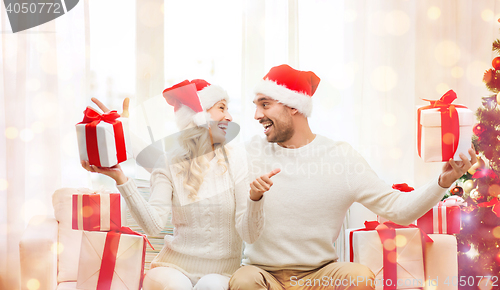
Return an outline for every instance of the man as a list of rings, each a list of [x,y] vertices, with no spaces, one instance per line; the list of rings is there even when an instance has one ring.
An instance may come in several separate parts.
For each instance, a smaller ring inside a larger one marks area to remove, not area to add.
[[[339,234],[346,211],[355,202],[359,202],[377,214],[400,224],[409,224],[438,203],[455,180],[463,175],[476,161],[474,150],[470,150],[471,162],[464,154],[460,154],[462,161],[458,162],[451,160],[445,164],[439,177],[410,193],[396,191],[380,179],[361,156],[348,143],[335,141],[313,133],[307,123],[312,109],[312,98],[320,80],[314,73],[296,70],[286,65],[273,67],[256,88],[256,110],[254,118],[263,125],[266,140],[255,136],[247,145],[252,177],[262,176],[251,184],[252,191],[251,200],[263,204],[265,215],[264,230],[256,242],[245,246],[243,266],[235,272],[230,281],[230,289],[374,289],[374,275],[365,265],[336,262],[338,257],[333,244]]]

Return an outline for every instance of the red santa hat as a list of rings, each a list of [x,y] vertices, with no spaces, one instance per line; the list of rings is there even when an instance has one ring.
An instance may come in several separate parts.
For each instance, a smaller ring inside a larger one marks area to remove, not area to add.
[[[256,86],[254,90],[255,94],[262,94],[274,99],[279,102],[288,106],[296,109],[307,117],[311,116],[312,108],[312,96],[315,92],[320,81],[320,78],[310,71],[302,71],[296,70],[285,64],[279,66],[273,67]]]
[[[186,80],[171,87],[164,90],[163,95],[169,105],[174,106],[175,117],[178,126],[181,130],[187,128],[190,122],[192,121],[198,126],[202,126],[206,124],[211,120],[210,115],[207,111],[209,109],[221,100],[229,101],[229,97],[226,91],[219,86],[211,84],[201,79],[195,79],[191,81]]]

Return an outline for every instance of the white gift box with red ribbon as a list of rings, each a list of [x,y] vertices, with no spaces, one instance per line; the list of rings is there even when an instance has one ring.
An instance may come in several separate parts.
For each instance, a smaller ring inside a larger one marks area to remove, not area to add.
[[[460,232],[461,226],[461,214],[460,205],[464,204],[463,199],[457,196],[452,196],[440,202],[425,214],[417,220],[417,226],[426,233],[431,234],[455,234]]]
[[[128,118],[121,118],[115,110],[107,113],[101,114],[89,106],[84,112],[85,117],[82,122],[78,123],[76,126],[77,137],[80,159],[89,161],[90,165],[94,165],[98,167],[111,167],[125,161],[133,156],[131,150],[130,139],[128,129]]]
[[[127,233],[114,232],[83,232],[78,271],[77,282],[77,289],[119,290],[137,290],[141,289],[144,270],[145,252],[145,237],[125,227]]]
[[[450,90],[438,100],[426,100],[431,102],[431,105],[419,107],[417,113],[417,150],[420,157],[426,162],[445,162],[452,158],[458,161],[462,161],[458,154],[463,153],[470,160],[468,149],[471,148],[472,128],[474,123],[475,117],[473,112],[465,106],[451,104],[456,98],[456,93]]]

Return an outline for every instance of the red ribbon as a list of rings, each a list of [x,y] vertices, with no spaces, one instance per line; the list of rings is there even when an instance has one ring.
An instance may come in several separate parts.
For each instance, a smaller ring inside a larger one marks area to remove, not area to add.
[[[418,143],[417,148],[419,156],[421,157],[421,137],[422,125],[420,124],[421,112],[422,110],[438,108],[441,113],[441,129],[442,151],[442,161],[447,161],[454,156],[458,147],[459,139],[459,132],[460,130],[458,113],[456,108],[466,108],[465,106],[459,105],[452,105],[451,103],[457,98],[456,94],[453,90],[449,90],[438,100],[423,100],[428,101],[432,104],[426,106],[420,107],[417,112],[418,133],[417,140]]]
[[[72,228],[76,230],[97,231],[101,231],[101,209],[100,194],[86,194],[82,195],[82,201],[81,208],[82,214],[83,228],[79,228],[78,223],[78,211],[80,210],[78,206],[78,194],[74,194],[72,197]],[[121,222],[121,217],[120,194],[116,193],[114,194],[109,194],[110,200],[110,208],[108,209],[110,213],[110,231],[118,231],[122,227]]]
[[[96,126],[102,121],[113,125],[118,164],[119,163],[127,160],[125,142],[122,123],[117,120],[120,116],[116,111],[112,111],[102,114],[91,107],[87,107],[84,113],[84,117],[83,121],[77,124],[86,124],[85,128],[86,140],[86,147],[90,165],[101,166],[98,148]]]
[[[492,210],[496,215],[498,217],[500,217],[500,200],[497,198],[495,197],[490,200],[491,201],[480,203],[476,206],[481,207],[493,207]]]
[[[417,226],[424,232],[430,234],[434,234],[434,222],[437,218],[438,228],[438,234],[450,234],[459,233],[461,228],[460,209],[459,205],[455,204],[451,204],[450,200],[447,205],[446,199],[445,201],[441,201],[435,206],[417,220]],[[444,219],[442,211],[442,207],[446,207],[446,221]],[[437,216],[434,216],[434,209],[436,206],[438,208],[438,212]],[[446,233],[443,229],[443,225],[444,221],[446,224]]]
[[[390,239],[394,240],[395,236],[395,229],[400,228],[416,228],[420,230],[422,241],[422,249],[424,254],[425,246],[425,242],[434,242],[428,235],[413,224],[406,226],[400,225],[390,221],[385,222],[381,224],[377,221],[365,221],[365,228],[351,231],[349,239],[350,243],[350,261],[354,262],[353,237],[353,233],[359,231],[369,231],[376,230],[380,238],[383,245],[385,241]],[[396,259],[390,259],[389,256],[397,257],[396,248],[388,250],[383,246],[383,272],[384,288],[385,290],[396,289],[397,281],[397,263]],[[387,281],[391,281],[391,285],[387,285]]]
[[[154,250],[154,249],[145,235],[139,233],[134,231],[128,227],[122,227],[116,231],[111,231],[107,233],[105,243],[104,250],[102,258],[100,271],[97,284],[96,290],[110,290],[116,262],[117,254],[118,247],[121,234],[126,234],[142,236],[144,240],[143,247],[143,251],[141,267],[141,276],[140,285],[139,289],[142,289],[145,259],[146,243]]]

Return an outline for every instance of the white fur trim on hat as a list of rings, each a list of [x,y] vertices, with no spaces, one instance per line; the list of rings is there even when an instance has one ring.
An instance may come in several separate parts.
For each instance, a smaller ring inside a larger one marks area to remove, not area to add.
[[[301,113],[305,115],[306,117],[310,117],[312,110],[312,99],[309,95],[295,91],[289,89],[284,86],[279,85],[275,82],[267,79],[258,82],[254,89],[254,94],[262,94],[267,96],[289,107],[297,109]]]
[[[205,111],[211,108],[218,102],[222,100],[227,100],[225,101],[229,102],[229,97],[226,91],[221,87],[217,85],[210,85],[197,92],[201,103]]]
[[[210,119],[210,114],[205,111],[197,113],[187,106],[183,104],[175,113],[175,117],[176,123],[179,129],[183,130],[188,128],[191,122],[193,122],[198,126],[206,126]]]

